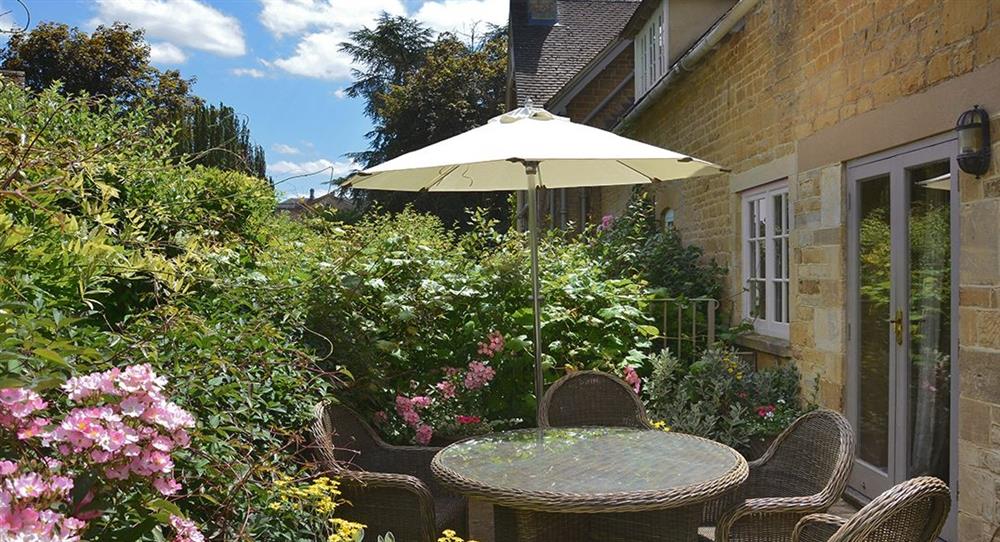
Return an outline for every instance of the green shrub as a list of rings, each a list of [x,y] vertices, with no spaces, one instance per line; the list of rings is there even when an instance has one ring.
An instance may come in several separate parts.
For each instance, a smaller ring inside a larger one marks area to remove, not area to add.
[[[674,430],[706,437],[743,450],[755,439],[771,437],[779,433],[805,410],[812,407],[803,403],[800,387],[800,374],[794,365],[778,366],[755,371],[732,350],[718,347],[707,350],[693,363],[687,364],[680,361],[667,349],[651,360],[652,370],[645,390],[650,416],[663,421]]]
[[[485,401],[484,414],[490,420],[534,420],[532,326],[528,257],[523,233],[497,231],[495,222],[474,214],[468,233],[458,234],[447,231],[435,217],[408,211],[393,215],[370,215],[353,227],[335,227],[325,234],[332,252],[308,291],[309,328],[314,331],[313,344],[333,366],[344,365],[355,378],[341,395],[367,412],[391,408],[396,395],[439,382],[446,367],[463,367],[478,358],[477,346],[490,332],[501,332],[507,341],[504,355],[490,361],[498,374]],[[608,279],[584,246],[553,234],[544,238],[540,248],[546,378],[551,382],[560,375],[556,369],[567,365],[579,368],[619,368],[626,364],[642,365],[650,338],[658,332],[643,311],[646,294],[642,283],[629,279]],[[336,247],[350,247],[350,260],[336,259],[345,250]],[[312,227],[327,228],[329,224],[312,222]]]
[[[310,280],[298,267],[294,244],[309,245],[317,234],[274,217],[274,195],[267,181],[209,169],[178,167],[170,161],[168,131],[154,127],[142,107],[123,111],[101,100],[63,98],[54,89],[37,95],[0,83],[0,226],[0,387],[26,385],[41,390],[55,388],[69,376],[148,361],[172,383],[173,399],[198,418],[191,449],[178,458],[176,475],[186,488],[176,504],[214,539],[270,538],[272,531],[288,532],[289,540],[312,540],[312,534],[268,512],[273,495],[272,481],[282,474],[298,475],[305,462],[303,431],[310,421],[310,406],[324,397],[334,371],[318,365],[316,355],[302,342],[305,309],[298,284]],[[120,502],[105,503],[106,516],[89,530],[87,540],[149,540],[163,536],[149,509],[159,495],[135,494]]]

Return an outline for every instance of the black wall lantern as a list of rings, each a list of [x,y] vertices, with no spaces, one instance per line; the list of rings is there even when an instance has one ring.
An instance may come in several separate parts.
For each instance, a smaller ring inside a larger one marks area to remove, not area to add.
[[[957,121],[956,130],[958,137],[959,153],[957,157],[958,164],[962,171],[979,177],[989,170],[991,153],[990,132],[990,123],[989,116],[985,110],[976,105],[973,109],[963,112]]]

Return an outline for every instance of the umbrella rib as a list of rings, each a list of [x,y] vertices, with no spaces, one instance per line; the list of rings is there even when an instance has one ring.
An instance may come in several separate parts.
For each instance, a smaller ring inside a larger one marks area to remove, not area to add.
[[[461,166],[461,163],[450,167],[429,184],[422,188],[421,188],[420,192],[424,192],[428,191],[437,185],[441,183],[444,179],[446,177]]]
[[[630,170],[647,179],[651,182],[656,182],[660,180],[650,176],[627,164],[620,160],[616,160],[616,162]]]

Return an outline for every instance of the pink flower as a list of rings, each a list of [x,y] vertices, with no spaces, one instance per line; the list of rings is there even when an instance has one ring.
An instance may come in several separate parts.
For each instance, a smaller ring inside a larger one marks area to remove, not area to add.
[[[634,369],[631,365],[627,365],[624,370],[624,378],[625,382],[631,385],[636,394],[639,394],[641,389],[641,378]]]
[[[122,415],[128,417],[139,417],[144,413],[147,407],[146,401],[141,396],[135,395],[130,395],[123,400],[119,405]]]
[[[453,382],[445,380],[439,383],[435,386],[441,393],[444,398],[449,399],[454,398],[456,390]]]
[[[460,424],[464,425],[471,424],[477,424],[481,422],[481,418],[479,416],[459,415],[456,417],[456,421]]]
[[[601,222],[596,229],[599,231],[605,231],[609,229],[614,225],[615,219],[614,215],[609,214],[602,217]]]
[[[420,416],[414,410],[410,410],[403,413],[402,417],[405,423],[410,426],[414,427],[418,426],[421,420]]]
[[[425,445],[429,444],[432,438],[433,434],[433,429],[428,425],[424,424],[417,427],[415,439],[417,443],[421,445]]]
[[[495,370],[482,362],[474,361],[469,364],[467,372],[464,379],[464,384],[467,389],[472,390],[476,390],[482,388],[492,380],[495,375]]]
[[[414,410],[414,406],[409,398],[400,395],[396,397],[395,403],[395,407],[397,414],[404,417],[406,413]]]
[[[416,408],[422,408],[420,409],[426,408],[430,406],[432,401],[429,397],[423,396],[416,396],[411,399],[412,405]]]
[[[174,478],[157,477],[153,481],[153,485],[163,496],[168,496],[176,494],[182,487]]]
[[[204,536],[197,527],[194,522],[172,514],[169,519],[171,527],[173,527],[177,534],[172,542],[204,542]]]
[[[373,415],[373,420],[378,424],[385,424],[388,420],[388,414],[383,410],[379,410],[381,411],[376,411]]]
[[[8,476],[12,474],[17,470],[18,466],[15,462],[7,460],[0,460],[0,476]]]
[[[10,489],[15,497],[22,498],[34,498],[40,496],[46,491],[47,487],[43,479],[36,473],[30,472],[14,478],[10,482]]]

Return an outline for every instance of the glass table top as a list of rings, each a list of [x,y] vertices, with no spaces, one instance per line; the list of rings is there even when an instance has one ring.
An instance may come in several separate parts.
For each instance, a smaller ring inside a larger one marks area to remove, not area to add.
[[[503,491],[556,493],[573,495],[671,491],[739,475],[737,471],[746,469],[746,462],[737,452],[719,443],[687,435],[653,430],[640,430],[629,428],[592,427],[572,428],[530,429],[499,433],[460,441],[439,452],[434,459],[434,471],[446,482],[458,480],[458,486]]]

